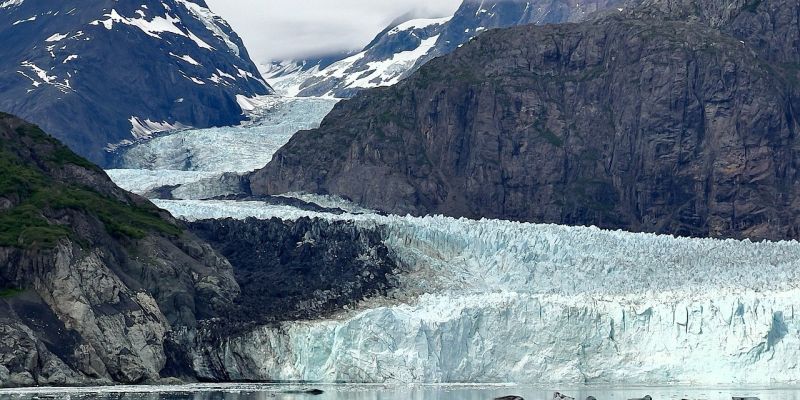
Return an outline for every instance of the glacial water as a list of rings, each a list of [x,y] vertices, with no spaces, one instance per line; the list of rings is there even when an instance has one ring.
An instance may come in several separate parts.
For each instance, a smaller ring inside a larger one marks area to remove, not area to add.
[[[555,390],[580,400],[593,396],[599,400],[623,400],[639,398],[649,394],[654,400],[678,400],[682,399],[697,400],[729,400],[733,397],[757,397],[763,400],[800,400],[800,388],[778,387],[725,388],[719,387],[698,388],[694,387],[584,387],[562,388],[508,385],[415,385],[411,386],[359,385],[307,385],[303,386],[275,384],[198,384],[181,386],[145,386],[90,388],[61,388],[47,389],[41,388],[0,390],[0,399],[29,400],[58,399],[129,400],[190,400],[298,400],[302,399],[335,400],[491,400],[498,397],[511,395],[520,396],[527,400],[551,400]],[[323,394],[315,395],[301,392],[311,389],[323,390]]]

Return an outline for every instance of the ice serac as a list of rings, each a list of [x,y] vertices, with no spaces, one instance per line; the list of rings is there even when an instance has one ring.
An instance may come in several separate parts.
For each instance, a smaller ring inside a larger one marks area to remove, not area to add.
[[[403,269],[398,285],[384,297],[370,299],[329,319],[290,322],[258,328],[247,334],[196,351],[193,360],[198,371],[210,371],[206,364],[210,355],[232,379],[254,380],[392,382],[498,382],[666,384],[679,382],[697,384],[772,384],[796,382],[800,341],[800,325],[795,311],[800,307],[800,246],[797,242],[757,243],[745,241],[679,238],[586,228],[486,220],[479,221],[441,217],[405,217],[369,215],[338,215],[308,212],[304,214],[331,220],[350,220],[367,230],[379,226],[384,242]],[[159,205],[187,219],[221,217],[298,218],[282,209],[253,202],[158,201]]]
[[[280,93],[293,96],[319,96],[349,98],[364,89],[392,85],[407,77],[423,65],[434,58],[450,53],[484,31],[518,25],[572,22],[584,19],[593,13],[624,2],[620,0],[575,0],[554,2],[549,0],[465,0],[453,15],[441,18],[415,18],[413,14],[403,16],[394,21],[360,52],[338,58],[333,64],[328,57],[323,62],[313,61],[301,64],[286,62],[273,64],[263,75]]]
[[[139,2],[121,2],[110,0],[88,0],[80,3],[28,1],[15,3],[5,7],[0,17],[0,37],[7,56],[0,60],[0,109],[17,114],[40,125],[75,151],[97,163],[106,163],[107,149],[146,138],[158,132],[181,128],[235,125],[244,118],[237,96],[250,98],[272,92],[251,60],[241,40],[225,21],[211,12],[203,0],[146,0]]]
[[[698,2],[698,7],[654,8],[662,2],[648,2],[640,8],[611,12],[599,19],[576,24],[516,27],[482,34],[459,50],[426,64],[416,74],[392,87],[366,91],[335,108],[318,129],[298,134],[274,156],[271,163],[252,177],[254,193],[306,192],[339,195],[368,207],[400,214],[434,214],[580,225],[691,236],[766,239],[800,238],[797,201],[800,197],[798,155],[791,150],[797,143],[798,120],[796,116],[798,41],[780,39],[797,34],[799,1],[767,0],[748,6],[721,1]],[[332,150],[320,155],[308,149],[321,147]]]

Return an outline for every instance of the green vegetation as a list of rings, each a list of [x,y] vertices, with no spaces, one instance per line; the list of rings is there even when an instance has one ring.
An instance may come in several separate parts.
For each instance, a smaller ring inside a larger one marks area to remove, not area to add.
[[[49,156],[46,160],[53,163],[57,166],[63,166],[67,164],[71,164],[91,170],[100,172],[100,168],[84,158],[72,152],[69,148],[62,144],[56,139],[48,135],[35,125],[24,125],[16,129],[16,133],[23,139],[30,139],[34,144],[47,147],[51,149]]]
[[[564,146],[564,142],[563,139],[559,137],[549,129],[543,128],[545,129],[538,130],[539,136],[545,140],[552,145],[560,148]]]
[[[69,227],[69,217],[61,223],[54,222],[53,213],[63,217],[64,211],[73,211],[72,215],[87,215],[97,218],[111,235],[121,238],[141,239],[149,232],[157,232],[169,235],[180,235],[181,229],[161,219],[158,209],[151,205],[145,206],[127,204],[89,188],[53,179],[48,172],[52,168],[72,164],[95,171],[100,171],[98,167],[73,153],[67,148],[35,127],[28,125],[17,129],[18,138],[0,140],[0,195],[14,202],[15,206],[0,213],[0,246],[12,246],[24,248],[41,247],[52,247],[64,238],[74,238],[75,233]]]
[[[413,81],[419,87],[426,89],[430,87],[452,87],[462,85],[472,85],[481,83],[487,80],[486,76],[475,73],[474,67],[470,65],[454,64],[443,64],[441,61],[436,60],[424,66],[417,72]]]
[[[0,299],[13,297],[24,292],[24,290],[13,288],[6,288],[4,289],[0,289]]]
[[[596,212],[603,216],[610,217],[614,216],[615,205],[619,202],[618,194],[614,191],[612,182],[602,180],[580,179],[575,181],[567,183],[564,192],[564,197],[565,203],[574,207],[582,208]]]
[[[564,145],[564,140],[549,129],[544,125],[545,116],[547,112],[544,108],[540,112],[539,120],[538,118],[534,123],[533,128],[540,137],[555,147],[562,148]]]
[[[758,8],[762,2],[762,0],[752,0],[748,2],[742,7],[742,11],[744,11],[752,13],[757,13]]]

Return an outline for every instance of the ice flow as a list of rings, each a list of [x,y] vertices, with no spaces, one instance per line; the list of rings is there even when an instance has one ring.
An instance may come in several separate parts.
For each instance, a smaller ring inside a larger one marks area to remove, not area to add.
[[[794,312],[800,308],[800,244],[794,242],[768,243],[690,239],[607,231],[591,228],[540,225],[491,220],[476,221],[441,217],[414,217],[318,214],[249,202],[158,201],[159,205],[186,219],[217,217],[297,218],[303,215],[333,219],[349,219],[366,226],[383,226],[386,242],[406,267],[401,287],[387,299],[375,299],[329,320],[288,323],[256,329],[213,350],[233,379],[250,379],[368,382],[497,382],[666,384],[675,382],[701,384],[748,384],[797,383],[800,378],[800,326]],[[206,360],[198,356],[194,362],[201,371]]]
[[[289,322],[276,326],[264,326],[216,345],[198,349],[192,358],[196,370],[212,379],[220,369],[232,380],[390,382],[643,383],[745,384],[800,383],[800,323],[795,314],[800,305],[800,243],[762,243],[690,239],[491,220],[474,221],[437,217],[381,216],[331,198],[297,194],[302,199],[359,213],[335,215],[255,202],[156,200],[156,204],[185,219],[243,217],[296,219],[304,216],[351,220],[364,227],[380,227],[387,244],[403,267],[399,288],[386,298],[372,299],[327,320]],[[124,154],[125,171],[110,171],[117,183],[142,194],[160,186],[181,185],[178,198],[207,198],[222,193],[221,173],[242,172],[263,166],[297,129],[314,127],[333,106],[333,101],[316,99],[284,99],[273,97],[254,101],[250,109],[258,121],[248,126],[190,131],[160,137],[135,147]]]
[[[202,198],[206,193],[210,197],[227,193],[219,188],[225,184],[219,180],[223,173],[245,173],[262,167],[270,161],[274,153],[282,146],[299,130],[316,128],[337,102],[333,99],[307,98],[292,98],[273,96],[265,96],[247,100],[252,103],[249,111],[250,121],[240,126],[189,130],[163,135],[122,150],[117,159],[118,168],[107,171],[110,177],[121,187],[138,194],[145,194],[149,191],[162,186],[175,185],[185,185],[183,198]]]

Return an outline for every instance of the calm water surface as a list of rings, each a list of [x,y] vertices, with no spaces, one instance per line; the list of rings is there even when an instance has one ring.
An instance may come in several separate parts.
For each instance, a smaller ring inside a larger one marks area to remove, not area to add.
[[[754,396],[764,400],[800,400],[800,387],[790,388],[785,387],[739,388],[646,387],[615,388],[611,387],[565,387],[559,388],[505,385],[486,386],[482,385],[431,385],[409,386],[359,385],[308,385],[304,386],[265,384],[239,384],[213,385],[200,384],[181,386],[148,386],[85,388],[48,388],[0,390],[0,400],[45,400],[49,399],[92,400],[301,400],[491,400],[500,396],[517,395],[529,400],[551,400],[553,391],[557,390],[581,400],[591,395],[600,400],[626,400],[651,395],[654,400],[668,399],[713,400],[730,400],[732,396]],[[306,389],[319,389],[325,392],[320,395],[286,393]]]

